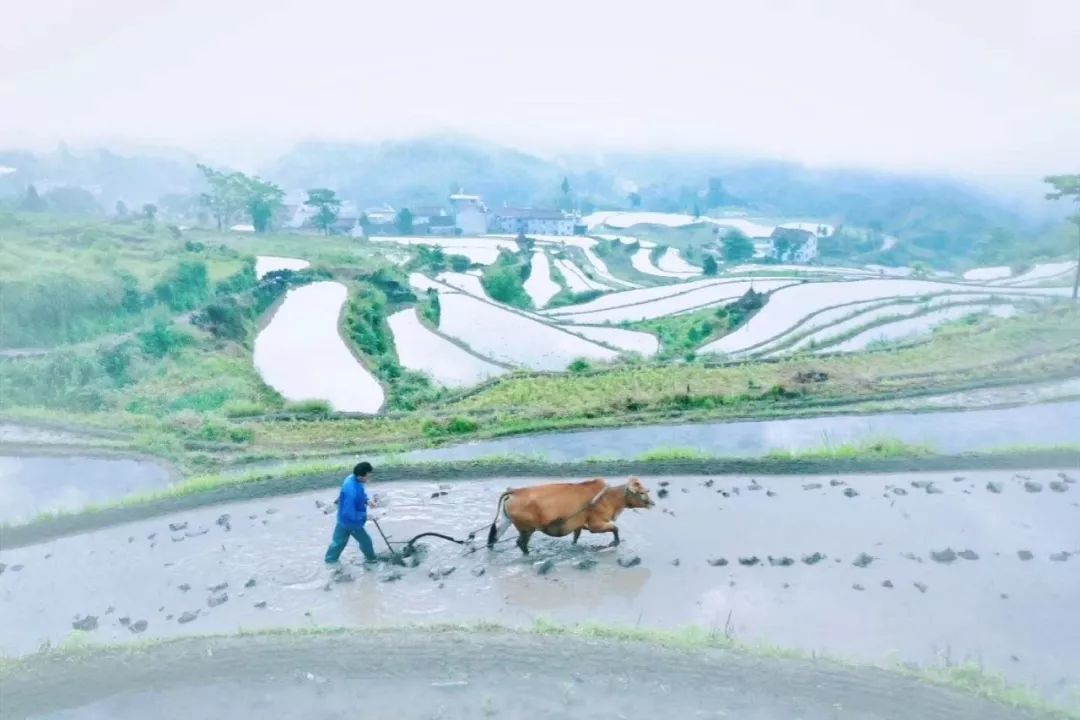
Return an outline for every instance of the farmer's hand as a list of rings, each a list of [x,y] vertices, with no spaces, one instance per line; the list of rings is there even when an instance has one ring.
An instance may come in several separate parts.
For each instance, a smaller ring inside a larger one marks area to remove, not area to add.
[[[378,496],[373,494],[368,500],[368,506],[373,508],[378,507],[379,503]]]

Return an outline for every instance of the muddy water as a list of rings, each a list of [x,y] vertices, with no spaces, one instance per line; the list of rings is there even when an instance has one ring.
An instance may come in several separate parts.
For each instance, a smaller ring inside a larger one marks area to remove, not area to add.
[[[0,552],[0,650],[19,653],[65,638],[79,615],[97,616],[96,641],[319,624],[354,626],[475,620],[525,625],[536,619],[654,627],[694,625],[730,632],[739,638],[869,661],[895,659],[925,663],[971,659],[1054,694],[1080,677],[1080,485],[1066,483],[1053,471],[1024,472],[1042,491],[1027,492],[1022,478],[1009,473],[925,474],[748,478],[673,478],[656,509],[622,516],[623,546],[599,550],[608,536],[585,536],[578,547],[563,539],[534,538],[533,554],[524,559],[511,543],[464,554],[457,546],[435,540],[418,568],[362,567],[354,544],[345,552],[341,575],[321,562],[333,521],[315,503],[334,499],[330,492],[219,506]],[[430,529],[458,535],[473,528],[485,531],[504,481],[464,482],[445,491],[430,483],[397,483],[376,489],[383,503],[383,529],[398,541]],[[959,555],[947,563],[934,561],[930,553],[950,549]],[[148,626],[136,635],[126,628],[142,619]],[[826,556],[812,565],[803,561],[816,553]],[[932,493],[911,484],[932,481]],[[184,612],[197,616],[192,622],[178,623]],[[985,489],[992,480],[1001,493]]]
[[[45,457],[31,456],[0,456],[0,523],[14,523],[28,520],[38,513],[52,511],[75,511],[90,505],[121,498],[139,491],[163,487],[170,482],[171,474],[168,468],[150,461],[135,459],[70,456]]]
[[[755,456],[774,450],[800,450],[886,437],[910,443],[926,444],[943,453],[957,453],[1020,445],[1080,443],[1080,401],[1072,401],[1012,408],[926,413],[888,413],[756,421],[644,426],[511,437],[407,453],[407,458],[429,460],[463,460],[487,455],[518,454],[540,455],[551,461],[575,461],[593,457],[634,457],[653,449],[674,446],[692,448],[700,452],[724,456]]]

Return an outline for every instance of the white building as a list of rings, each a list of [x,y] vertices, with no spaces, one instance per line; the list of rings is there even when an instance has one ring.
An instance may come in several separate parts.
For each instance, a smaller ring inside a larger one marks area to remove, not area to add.
[[[480,196],[456,193],[449,196],[449,201],[454,213],[455,226],[461,235],[478,235],[488,232],[488,211]]]
[[[794,228],[776,227],[770,237],[770,256],[779,263],[808,264],[818,260],[818,238],[816,234],[807,230]]]
[[[535,235],[550,235],[569,236],[574,235],[575,217],[556,210],[547,210],[512,208],[501,208],[494,211],[489,224],[491,231],[501,233]]]

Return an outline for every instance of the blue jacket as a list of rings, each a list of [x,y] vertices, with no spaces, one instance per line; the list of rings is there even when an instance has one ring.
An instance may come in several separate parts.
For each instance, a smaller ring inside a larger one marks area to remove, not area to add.
[[[337,517],[338,524],[347,529],[360,529],[366,524],[368,499],[364,485],[351,474],[344,479],[338,498]]]

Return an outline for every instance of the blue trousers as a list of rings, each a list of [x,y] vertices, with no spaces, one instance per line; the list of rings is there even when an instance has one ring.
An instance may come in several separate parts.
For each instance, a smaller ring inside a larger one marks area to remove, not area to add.
[[[350,537],[355,538],[366,561],[373,562],[377,560],[374,550],[372,541],[366,530],[362,528],[347,529],[340,524],[336,524],[333,533],[331,542],[326,552],[325,559],[327,563],[337,562],[341,554],[347,546]]]

